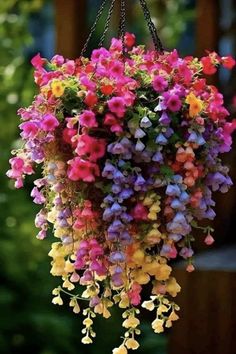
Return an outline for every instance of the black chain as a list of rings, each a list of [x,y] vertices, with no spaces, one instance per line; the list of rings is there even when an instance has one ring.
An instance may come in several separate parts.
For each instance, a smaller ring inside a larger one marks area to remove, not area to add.
[[[125,51],[125,31],[126,13],[126,5],[125,0],[121,0],[120,16],[120,20],[119,27],[118,36],[122,41],[122,48],[123,54]]]
[[[98,11],[95,21],[90,30],[90,32],[86,41],[83,48],[82,49],[81,53],[81,57],[84,56],[85,52],[87,51],[88,45],[91,39],[91,38],[95,31],[97,26],[97,24],[100,19],[105,7],[107,0],[103,0],[103,1]]]
[[[112,0],[111,3],[109,10],[107,19],[105,23],[104,31],[99,43],[99,47],[101,47],[103,45],[107,31],[108,31],[110,25],[111,19],[113,13],[114,7],[116,0]]]
[[[161,41],[159,37],[155,26],[151,18],[151,16],[146,0],[139,0],[144,14],[144,17],[147,23],[154,45],[157,52],[163,53],[164,49]],[[119,38],[122,39],[122,44],[123,54],[125,51],[125,33],[126,11],[126,0],[120,0],[121,2],[120,14],[119,33]],[[81,56],[83,56],[87,50],[90,40],[96,29],[98,21],[99,21],[105,8],[105,6],[108,0],[103,0],[101,5],[99,9],[94,23],[90,31],[89,35],[81,52]],[[110,24],[116,0],[111,0],[111,2],[107,18],[105,24],[104,31],[99,43],[99,48],[103,45],[107,32],[109,29]]]
[[[146,21],[154,44],[156,51],[159,52],[163,53],[164,49],[161,41],[157,33],[156,27],[155,26],[151,18],[151,15],[149,9],[147,5],[146,0],[140,0],[140,2],[144,15]]]

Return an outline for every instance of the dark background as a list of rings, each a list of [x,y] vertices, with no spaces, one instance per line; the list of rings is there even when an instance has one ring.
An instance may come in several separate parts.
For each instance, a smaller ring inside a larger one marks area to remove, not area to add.
[[[97,334],[96,344],[88,348],[80,344],[81,334],[81,317],[73,314],[67,306],[58,308],[51,304],[51,290],[61,282],[50,275],[50,259],[47,255],[52,237],[42,242],[35,239],[34,216],[38,209],[33,205],[29,194],[33,183],[29,178],[24,190],[15,191],[5,176],[11,149],[19,146],[16,109],[21,106],[28,106],[35,92],[30,61],[34,53],[41,52],[43,56],[49,58],[57,52],[71,58],[78,57],[100,2],[95,0],[57,0],[53,1],[33,0],[5,0],[0,2],[0,176],[0,348],[0,354],[108,354],[118,344],[121,333],[121,321],[119,312],[114,312],[112,319],[107,320],[98,320],[96,324]],[[198,271],[188,276],[181,267],[175,269],[183,289],[182,294],[177,301],[183,308],[180,320],[173,330],[164,335],[153,335],[149,323],[152,319],[144,318],[141,347],[136,354],[235,354],[234,338],[236,319],[234,300],[236,277],[235,255],[234,248],[236,223],[235,218],[236,190],[234,186],[227,195],[216,195],[218,216],[214,224],[216,241],[209,255],[205,258],[201,254],[206,251],[201,234],[197,235],[196,246]],[[236,22],[235,2],[231,0],[149,0],[150,9],[161,38],[166,48],[178,48],[183,55],[204,55],[204,49],[220,51],[220,55],[235,54]],[[128,13],[127,18],[127,29],[136,33],[139,42],[151,46],[150,37],[137,1],[127,0]],[[225,94],[228,107],[235,116],[236,108],[235,81],[235,69],[231,74],[222,69],[212,82],[217,84]],[[236,148],[225,157],[225,162],[231,166],[231,176],[235,182],[236,176]],[[119,10],[117,5],[108,38],[117,33]],[[104,25],[104,18],[99,25],[90,47],[96,47]]]

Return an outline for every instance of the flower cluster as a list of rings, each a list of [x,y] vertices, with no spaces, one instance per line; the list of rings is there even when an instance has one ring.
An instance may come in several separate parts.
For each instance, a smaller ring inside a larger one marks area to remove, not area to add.
[[[15,179],[17,188],[22,187],[25,176],[34,173],[34,165],[42,165],[42,178],[36,180],[31,194],[35,203],[43,205],[34,222],[40,230],[37,237],[43,240],[51,223],[57,242],[53,243],[49,254],[52,259],[51,273],[62,278],[63,284],[53,291],[53,303],[63,305],[62,293],[67,294],[74,312],[79,313],[81,300],[88,301],[89,306],[82,311],[85,317],[82,342],[89,345],[95,336],[93,320],[98,313],[107,318],[111,315],[109,310],[114,304],[125,310],[123,314],[125,332],[122,344],[113,350],[113,354],[126,354],[129,349],[136,349],[140,346],[134,336],[140,334],[138,315],[141,307],[156,313],[151,326],[156,333],[160,333],[178,319],[178,307],[172,299],[180,291],[180,287],[171,273],[170,261],[180,256],[187,260],[187,270],[192,272],[194,230],[200,228],[205,236],[205,243],[209,245],[214,242],[211,226],[201,226],[200,221],[205,219],[212,220],[215,216],[212,193],[216,191],[227,192],[232,183],[228,173],[228,167],[222,164],[220,154],[230,150],[232,142],[231,134],[236,127],[236,121],[227,121],[229,113],[223,104],[223,97],[216,87],[208,84],[204,75],[214,74],[220,64],[229,69],[236,64],[232,57],[220,57],[214,52],[200,59],[192,57],[181,58],[176,51],[160,53],[145,50],[143,46],[134,46],[134,35],[126,34],[126,55],[123,55],[121,39],[113,39],[109,49],[102,48],[94,50],[90,59],[66,60],[57,54],[50,62],[36,55],[31,62],[35,68],[35,81],[40,90],[30,107],[18,110],[22,120],[20,126],[24,147],[14,152],[8,176]],[[143,299],[143,289],[148,283],[150,291],[150,299]]]

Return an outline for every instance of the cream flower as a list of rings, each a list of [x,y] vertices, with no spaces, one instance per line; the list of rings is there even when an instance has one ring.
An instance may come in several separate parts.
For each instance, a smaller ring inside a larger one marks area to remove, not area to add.
[[[136,328],[140,323],[139,319],[138,319],[132,315],[131,315],[123,322],[122,326],[126,328]]]
[[[87,335],[86,336],[82,338],[81,342],[84,344],[89,344],[93,343],[92,339]]]
[[[163,328],[164,322],[164,321],[160,319],[155,319],[152,323],[152,327],[155,333],[162,333],[164,330],[164,326]]]
[[[129,338],[125,343],[126,347],[129,349],[135,350],[139,348],[140,345],[139,344],[135,339],[131,338]]]
[[[120,347],[113,349],[112,353],[115,354],[128,354],[128,352],[124,345],[121,345]]]
[[[153,311],[155,307],[155,306],[152,300],[148,300],[150,301],[145,301],[142,303],[142,307],[150,311]]]

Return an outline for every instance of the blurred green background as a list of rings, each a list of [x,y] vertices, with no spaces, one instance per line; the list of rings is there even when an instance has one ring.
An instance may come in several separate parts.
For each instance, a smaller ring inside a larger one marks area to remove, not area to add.
[[[27,106],[31,101],[35,91],[30,60],[33,55],[39,51],[45,56],[49,58],[56,52],[55,40],[56,36],[55,15],[57,1],[27,0],[1,0],[0,6],[0,167],[0,275],[0,354],[25,354],[29,353],[40,354],[106,354],[111,353],[111,349],[118,344],[121,333],[121,323],[120,314],[115,312],[111,320],[98,320],[96,324],[97,334],[96,345],[89,347],[80,345],[81,333],[81,318],[73,314],[67,306],[59,308],[51,304],[51,291],[61,281],[50,276],[50,259],[47,255],[50,248],[52,237],[42,242],[35,239],[34,217],[39,208],[34,206],[29,195],[32,187],[32,180],[28,179],[24,190],[14,190],[11,184],[5,176],[11,149],[19,144],[18,137],[19,132],[17,126],[19,122],[16,112],[20,106]],[[161,1],[148,0],[152,12],[153,18],[160,29],[160,34],[165,46],[169,48],[178,47],[183,54],[190,54],[196,51],[195,31],[196,17],[196,1],[175,0]],[[142,345],[136,354],[167,354],[167,347],[168,335],[158,336],[153,334],[146,319],[143,326]],[[139,8],[136,2],[130,0],[132,15],[130,28],[137,34],[140,41],[149,43],[150,39]],[[100,1],[88,0],[87,14],[78,14],[78,16],[86,16],[88,25],[92,21]],[[219,46],[222,51],[232,51],[232,43],[226,38]],[[221,86],[227,88],[228,83],[231,78],[223,71],[220,75]],[[100,25],[92,42],[94,46],[102,29]],[[232,94],[233,90],[227,90],[228,96]]]

